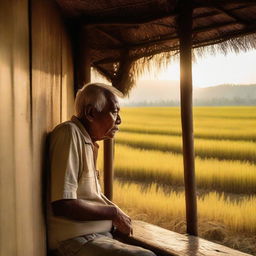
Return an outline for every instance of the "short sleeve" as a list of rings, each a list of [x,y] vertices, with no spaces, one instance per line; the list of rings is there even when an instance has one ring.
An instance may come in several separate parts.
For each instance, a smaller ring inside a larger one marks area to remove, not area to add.
[[[56,128],[52,133],[50,137],[50,186],[51,202],[63,199],[77,199],[78,178],[79,174],[79,155],[78,140],[75,129],[70,125],[67,124]]]

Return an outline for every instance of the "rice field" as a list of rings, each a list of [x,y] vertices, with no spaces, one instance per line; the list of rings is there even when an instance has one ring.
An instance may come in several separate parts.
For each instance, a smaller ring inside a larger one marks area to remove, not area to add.
[[[197,128],[194,135],[196,138],[212,139],[227,140],[233,140],[256,141],[256,130],[252,129],[252,127],[246,126],[248,127],[242,130],[237,129],[235,133],[230,133],[230,130],[234,129],[238,123],[236,119],[232,125],[229,119],[229,123],[230,127],[223,128],[221,127],[216,128],[209,125],[209,120],[203,121],[205,122],[196,123],[199,127],[204,124],[204,128]],[[149,128],[144,125],[137,123],[134,124],[124,124],[122,127],[122,131],[127,132],[139,133],[146,134],[155,134],[168,135],[181,136],[181,126],[171,126],[171,124],[158,126],[151,123]],[[245,122],[249,124],[253,122],[250,120]],[[216,119],[214,120],[218,122],[222,120]]]
[[[115,157],[115,176],[121,178],[135,181],[146,182],[156,182],[159,184],[177,186],[183,186],[183,162],[182,155],[154,150],[148,150],[132,148],[121,144],[116,144]],[[197,157],[195,161],[196,165],[196,175],[197,187],[202,189],[222,191],[226,192],[251,194],[256,193],[256,165],[248,162],[234,161],[226,160],[220,161],[214,158],[204,159]]]
[[[199,234],[203,237],[252,254],[256,255],[256,141],[256,107],[194,107],[195,162],[199,223]],[[180,111],[178,107],[141,107],[139,108],[123,108],[121,114],[123,123],[120,127],[120,131],[115,140],[115,183],[114,198],[115,202],[125,209],[133,218],[140,219],[179,232],[185,232],[185,205],[183,179],[182,140],[181,136]],[[99,164],[102,168],[102,155],[99,155]]]
[[[140,212],[150,219],[156,219],[159,221],[165,219],[167,222],[178,216],[185,221],[185,199],[184,192],[173,192],[167,193],[162,189],[160,188],[154,183],[147,187],[143,190],[138,184],[123,184],[117,181],[114,186],[115,191],[114,200],[127,209],[131,209],[133,208],[140,209]],[[210,221],[220,222],[235,232],[248,232],[252,234],[256,234],[256,195],[252,196],[247,196],[242,199],[237,201],[225,196],[224,193],[211,192],[202,196],[198,197],[198,207],[199,219],[203,219],[207,218]]]
[[[255,142],[249,141],[237,141],[227,140],[205,139],[197,138],[195,141],[195,155],[204,158],[212,158],[225,159],[247,161],[256,162],[256,153]],[[160,151],[166,151],[178,153],[182,153],[182,141],[180,136],[157,135],[136,133],[123,132],[117,135],[116,143],[125,144],[136,148],[149,149],[156,149]]]
[[[194,132],[195,138],[199,138],[227,140],[239,140],[256,141],[256,118],[255,107],[196,107],[194,110],[194,125],[195,127]],[[152,134],[181,136],[180,111],[178,107],[149,107],[145,108],[124,108],[121,113],[124,121],[122,125],[122,131],[128,132],[141,133],[145,134],[146,133]]]
[[[256,255],[256,214],[256,196],[245,196],[243,199],[237,200],[225,196],[224,193],[220,194],[215,192],[211,192],[198,198],[198,222],[199,236],[251,254]],[[179,193],[175,192],[167,193],[155,184],[145,188],[135,184],[131,184],[115,182],[114,187],[114,201],[134,219],[138,219],[181,233],[186,233],[185,216],[185,211],[184,192]]]

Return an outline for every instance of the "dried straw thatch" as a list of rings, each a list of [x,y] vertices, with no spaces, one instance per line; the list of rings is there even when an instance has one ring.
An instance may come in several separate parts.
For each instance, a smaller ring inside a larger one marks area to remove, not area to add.
[[[94,0],[56,0],[60,7],[66,19],[74,26],[78,27],[82,30],[86,28],[86,36],[90,53],[92,66],[109,80],[118,88],[126,94],[133,85],[137,76],[145,69],[153,65],[160,67],[166,64],[170,58],[177,55],[179,51],[179,41],[177,21],[179,14],[179,7],[183,0]],[[245,51],[252,48],[256,48],[256,25],[256,0],[193,0],[193,46],[196,54],[203,54],[204,50],[212,52]]]

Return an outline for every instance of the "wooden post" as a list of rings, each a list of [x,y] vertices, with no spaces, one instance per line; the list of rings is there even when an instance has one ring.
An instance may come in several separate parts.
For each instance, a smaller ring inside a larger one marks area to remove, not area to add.
[[[88,44],[87,33],[87,28],[83,28],[78,31],[78,35],[76,35],[75,49],[75,58],[76,68],[75,72],[76,76],[75,83],[75,89],[76,91],[81,88],[82,88],[84,84],[89,83],[91,80],[91,61],[90,52]]]
[[[90,51],[88,45],[88,37],[87,39],[88,32],[87,28],[82,28],[77,33],[75,45],[75,58],[76,68],[75,72],[76,76],[75,84],[76,84],[75,90],[81,89],[83,85],[91,81],[91,64]],[[104,141],[104,193],[108,199],[112,200],[113,190],[113,140],[109,139]]]
[[[108,140],[104,140],[104,193],[106,197],[110,200],[112,200],[113,196],[113,158],[114,146],[113,139],[106,139]]]
[[[197,226],[197,212],[196,189],[195,176],[194,153],[193,123],[192,98],[192,12],[193,12],[191,0],[182,0],[180,3],[180,17],[178,18],[180,43],[180,82],[181,104],[182,137],[183,143],[183,152],[184,174],[185,193],[186,203],[186,211],[187,229],[187,233],[191,235],[198,235]]]
[[[81,88],[84,84],[92,82],[91,81],[91,61],[89,47],[85,47],[83,51],[83,59],[82,66],[84,67],[83,71],[85,72],[81,73],[80,85],[79,85]]]

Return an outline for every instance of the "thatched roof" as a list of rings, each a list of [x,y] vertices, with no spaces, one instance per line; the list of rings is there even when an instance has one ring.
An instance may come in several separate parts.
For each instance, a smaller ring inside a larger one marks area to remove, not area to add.
[[[72,21],[73,24],[82,28],[86,28],[89,45],[92,66],[107,78],[117,87],[126,94],[133,84],[137,73],[145,67],[154,55],[158,54],[156,58],[158,66],[164,63],[172,56],[177,54],[179,50],[179,42],[177,20],[179,13],[179,5],[183,0],[84,0],[56,0],[67,20]],[[225,52],[231,49],[236,51],[245,50],[252,48],[256,48],[256,36],[252,33],[256,33],[256,0],[194,0],[193,7],[193,48],[197,48],[201,52],[202,47],[209,46],[213,46],[211,50],[221,50]],[[140,59],[141,65],[135,66],[136,61]]]

